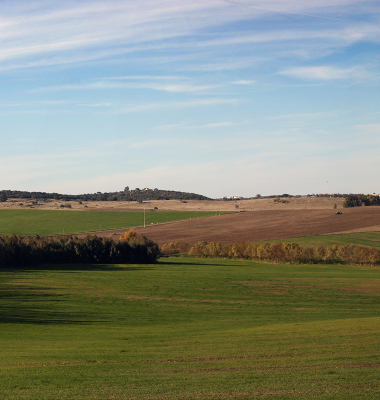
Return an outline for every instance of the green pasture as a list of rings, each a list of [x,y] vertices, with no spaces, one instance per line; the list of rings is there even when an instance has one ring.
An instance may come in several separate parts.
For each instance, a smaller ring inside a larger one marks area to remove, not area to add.
[[[380,394],[380,268],[339,265],[279,265],[245,261],[180,258],[163,258],[157,265],[81,265],[53,266],[49,269],[1,271],[0,279],[0,399],[274,399],[378,399]]]
[[[123,228],[127,228],[144,225],[144,211],[93,211],[49,210],[24,210],[10,209],[8,210],[0,210],[0,234],[9,235],[13,233],[20,235],[47,235],[69,233],[87,232],[101,230]],[[146,210],[145,215],[145,223],[150,224],[163,223],[186,219],[210,216],[226,213],[224,212],[194,211],[172,211]]]
[[[368,232],[364,233],[337,234],[327,235],[323,235],[303,237],[284,239],[279,240],[263,241],[259,243],[263,243],[270,242],[268,243],[279,242],[298,243],[298,244],[306,246],[306,245],[315,247],[322,246],[329,246],[334,244],[345,245],[354,244],[371,247],[380,248],[380,232]]]

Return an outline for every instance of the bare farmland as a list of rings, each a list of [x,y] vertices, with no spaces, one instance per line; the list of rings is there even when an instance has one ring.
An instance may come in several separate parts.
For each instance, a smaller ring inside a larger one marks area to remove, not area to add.
[[[336,215],[334,210],[320,210],[316,209],[296,210],[275,210],[249,211],[169,223],[136,228],[137,232],[146,236],[160,244],[167,242],[179,240],[191,244],[201,241],[217,241],[221,243],[230,243],[242,241],[253,241],[270,240],[337,233],[368,231],[380,231],[380,207],[362,207],[352,209],[345,209],[341,215]],[[116,231],[111,233],[105,232],[100,235],[108,236],[122,233],[124,231]]]
[[[1,208],[65,209],[69,212],[83,210],[135,211],[154,210],[215,211],[216,216],[134,228],[141,234],[145,235],[160,244],[167,242],[179,240],[192,244],[199,241],[218,241],[222,243],[283,239],[297,237],[337,233],[380,231],[380,207],[363,207],[347,209],[342,208],[343,198],[323,197],[325,198],[306,198],[256,199],[233,201],[201,201],[191,200],[184,202],[177,200],[169,200],[149,201],[141,203],[131,202],[70,202],[71,208],[60,206],[69,204],[57,201],[39,202],[33,204],[30,200],[18,201],[8,201],[0,204]],[[115,237],[124,233],[124,230],[98,231],[96,235]],[[234,214],[217,215],[217,211],[234,211]],[[342,215],[335,215],[336,209],[341,210]]]

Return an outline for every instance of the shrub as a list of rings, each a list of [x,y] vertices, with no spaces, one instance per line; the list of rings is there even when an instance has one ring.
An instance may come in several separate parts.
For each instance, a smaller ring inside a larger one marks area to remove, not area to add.
[[[169,255],[176,254],[184,254],[188,253],[190,248],[188,244],[188,243],[183,242],[179,241],[172,242],[166,243],[165,244],[161,246],[161,254]]]

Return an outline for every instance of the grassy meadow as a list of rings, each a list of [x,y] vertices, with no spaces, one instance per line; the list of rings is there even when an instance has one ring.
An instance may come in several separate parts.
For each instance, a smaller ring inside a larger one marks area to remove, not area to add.
[[[121,229],[144,225],[144,211],[101,211],[55,210],[6,209],[8,210],[0,210],[0,234],[9,235],[13,233],[20,235],[47,235],[73,233],[111,229]],[[174,221],[216,215],[215,211],[172,211],[146,210],[145,215],[145,224],[170,222]],[[226,212],[218,212],[218,214],[222,214]]]
[[[377,399],[380,395],[380,268],[339,265],[285,265],[243,261],[182,258],[162,258],[157,265],[133,265],[53,266],[49,269],[2,271],[0,275],[0,399],[272,399],[304,398],[313,399]]]

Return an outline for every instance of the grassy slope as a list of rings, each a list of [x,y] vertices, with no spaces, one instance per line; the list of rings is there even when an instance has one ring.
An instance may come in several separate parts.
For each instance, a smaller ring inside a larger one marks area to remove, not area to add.
[[[144,212],[134,212],[130,211],[126,212],[116,211],[81,211],[47,210],[23,210],[11,209],[9,210],[0,210],[0,234],[4,234],[8,235],[13,232],[20,235],[32,235],[36,234],[43,235],[95,231],[101,229],[106,229],[127,228],[136,226],[140,226],[144,224]],[[186,219],[215,215],[215,211],[150,211],[146,210],[146,224],[167,222]]]
[[[153,266],[92,266],[87,267],[59,266],[53,271],[2,271],[0,275],[0,355],[0,399],[175,399],[266,398],[365,399],[375,399],[380,395],[380,311],[379,302],[380,278],[379,269],[336,265],[274,265],[239,261],[168,258]]]
[[[364,233],[337,234],[331,235],[324,235],[304,237],[295,238],[279,240],[267,241],[266,242],[289,242],[297,243],[301,245],[308,245],[316,247],[323,245],[325,246],[330,245],[337,244],[344,245],[351,244],[355,244],[372,247],[380,248],[380,232],[368,232]],[[259,243],[266,243],[264,241]]]

